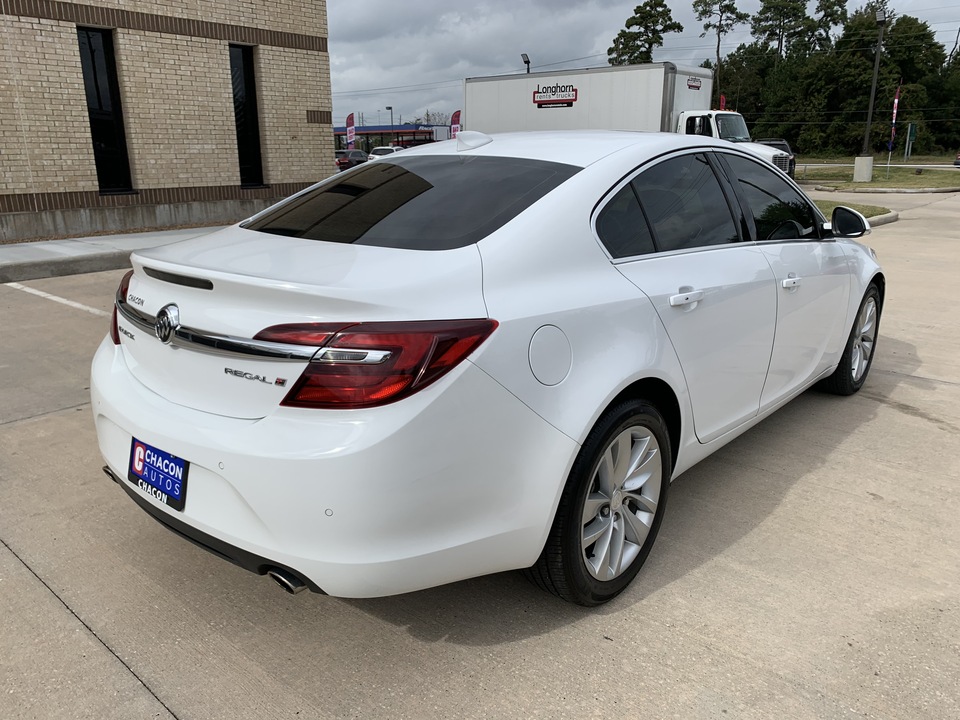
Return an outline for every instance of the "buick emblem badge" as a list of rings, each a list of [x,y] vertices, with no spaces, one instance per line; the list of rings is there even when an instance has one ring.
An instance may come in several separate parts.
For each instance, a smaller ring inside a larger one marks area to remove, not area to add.
[[[173,304],[168,304],[161,309],[156,316],[155,327],[155,333],[158,339],[165,344],[170,344],[175,331],[180,326],[179,311],[177,305]]]

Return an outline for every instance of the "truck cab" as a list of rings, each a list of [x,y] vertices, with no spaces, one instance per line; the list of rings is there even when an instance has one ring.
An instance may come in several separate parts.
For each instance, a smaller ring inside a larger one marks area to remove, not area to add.
[[[744,149],[789,174],[790,162],[790,155],[769,146],[753,142],[747,129],[743,116],[736,112],[710,110],[708,111],[685,111],[678,114],[676,132],[681,134],[700,135],[727,140],[738,144]]]

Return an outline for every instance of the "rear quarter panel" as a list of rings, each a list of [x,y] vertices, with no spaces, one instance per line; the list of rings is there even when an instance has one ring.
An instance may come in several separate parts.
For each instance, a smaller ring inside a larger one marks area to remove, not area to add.
[[[589,167],[480,244],[484,278],[484,296],[490,316],[500,322],[500,327],[472,360],[547,421],[581,444],[604,410],[631,383],[648,377],[666,381],[679,399],[683,428],[690,427],[689,401],[679,363],[656,312],[649,300],[616,270],[594,236],[590,223],[591,212],[609,184],[609,172],[592,173]],[[567,375],[558,383],[549,386],[536,379],[530,357],[531,339],[538,329],[549,324],[559,328],[569,343],[570,360]]]

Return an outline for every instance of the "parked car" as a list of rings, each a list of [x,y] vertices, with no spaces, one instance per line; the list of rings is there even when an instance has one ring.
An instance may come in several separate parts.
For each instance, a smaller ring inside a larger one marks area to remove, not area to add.
[[[786,162],[786,167],[780,167],[780,169],[787,173],[791,178],[795,178],[795,170],[796,162],[795,157],[787,141],[783,139],[766,138],[754,140],[754,142],[770,146],[779,150],[787,155]],[[777,163],[779,167],[781,163]]]
[[[92,408],[105,470],[144,511],[184,536],[295,593],[305,588],[345,597],[383,596],[518,568],[547,590],[577,604],[596,605],[615,597],[636,576],[654,544],[672,480],[816,383],[841,396],[855,393],[865,384],[875,352],[886,281],[873,252],[855,240],[870,230],[862,214],[838,206],[829,223],[794,182],[742,149],[719,140],[675,134],[597,132],[519,133],[492,137],[465,130],[457,139],[409,150],[329,178],[240,224],[180,243],[135,252],[118,289],[111,327],[92,363]]]
[[[953,164],[954,164],[955,167],[960,167],[960,152],[958,152]]]
[[[373,148],[370,153],[370,160],[372,161],[384,157],[392,155],[402,150],[404,148],[391,146],[379,146]]]
[[[336,161],[337,166],[340,171],[346,170],[369,161],[369,156],[366,152],[356,149],[352,150],[340,150],[336,151],[337,156]]]

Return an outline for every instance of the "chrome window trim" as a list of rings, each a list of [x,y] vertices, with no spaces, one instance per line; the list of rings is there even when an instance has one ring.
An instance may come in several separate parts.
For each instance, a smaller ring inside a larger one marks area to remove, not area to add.
[[[742,242],[713,245],[709,245],[693,248],[688,248],[637,255],[620,258],[613,258],[607,253],[609,259],[612,265],[617,265],[647,259],[654,259],[707,252],[716,251],[730,250],[747,247],[756,247],[759,243],[752,241],[742,241]]]
[[[321,347],[272,342],[206,332],[196,329],[178,325],[174,330],[170,345],[176,348],[184,348],[219,356],[268,358],[274,360],[308,362],[316,355]],[[145,333],[155,336],[156,317],[132,307],[122,298],[118,296],[116,300],[117,311],[123,318]]]

